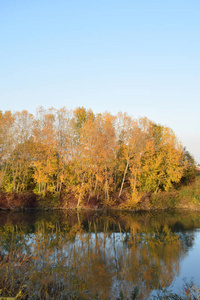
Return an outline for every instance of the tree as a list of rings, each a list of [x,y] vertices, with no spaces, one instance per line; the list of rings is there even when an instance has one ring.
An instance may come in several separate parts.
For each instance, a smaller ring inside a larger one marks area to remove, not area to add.
[[[4,182],[10,159],[15,146],[15,143],[13,126],[15,118],[11,112],[12,111],[7,111],[4,113],[1,112],[0,117],[0,188],[4,187]]]
[[[182,147],[180,143],[176,137],[174,133],[170,128],[161,126],[154,123],[153,122],[150,128],[150,141],[146,144],[146,148],[142,158],[142,169],[140,177],[141,184],[144,191],[153,191],[157,193],[159,189],[168,190],[175,183],[180,181],[184,171],[185,167],[182,163],[183,155]]]
[[[32,128],[33,116],[25,110],[21,112],[16,112],[13,116],[14,118],[12,130],[13,134],[13,139],[12,143],[13,149],[12,153],[10,155],[9,162],[9,166],[7,174],[7,181],[4,187],[8,190],[16,192],[26,190],[28,187],[31,174],[32,149]]]
[[[188,184],[194,181],[197,173],[196,168],[196,163],[193,156],[191,155],[189,151],[188,152],[185,146],[183,149],[183,159],[182,163],[185,167],[181,180],[180,184]]]
[[[46,111],[44,108],[40,107],[37,113],[37,117],[34,122],[33,130],[34,144],[34,169],[35,167],[34,175],[34,179],[38,186],[38,193],[44,195],[48,192],[47,191],[55,193],[56,189],[56,180],[58,172],[58,159],[56,147],[55,124],[55,120],[54,109],[50,109]]]
[[[67,167],[73,159],[76,149],[75,150],[74,137],[74,130],[73,125],[74,127],[73,118],[73,113],[71,110],[67,110],[65,107],[56,111],[55,131],[56,139],[56,145],[58,164],[57,176],[56,191],[59,199],[61,192],[61,191],[63,184],[69,185],[69,173]]]
[[[114,117],[110,114],[106,112],[106,113],[98,115],[94,118],[92,113],[82,127],[80,131],[80,137],[79,144],[77,148],[76,169],[75,173],[76,173],[78,181],[75,187],[76,193],[77,191],[79,195],[79,199],[78,204],[81,200],[85,194],[89,193],[88,200],[92,194],[98,196],[103,193],[106,201],[109,201],[109,193],[112,189],[113,183],[113,165],[115,157],[115,148],[116,144],[114,122]]]
[[[138,180],[138,175],[140,172],[140,164],[142,153],[143,153],[147,137],[147,133],[146,129],[148,126],[149,120],[146,118],[141,118],[137,121],[126,114],[118,113],[118,129],[117,127],[118,134],[118,138],[120,146],[121,157],[120,158],[124,163],[121,165],[124,169],[119,194],[119,198],[122,192],[125,180],[128,171],[129,169],[129,182],[131,186],[131,193],[135,193]]]

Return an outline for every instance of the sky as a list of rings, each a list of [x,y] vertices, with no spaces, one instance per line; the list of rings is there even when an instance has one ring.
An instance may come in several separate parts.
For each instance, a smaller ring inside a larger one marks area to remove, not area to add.
[[[71,109],[81,106],[92,109],[95,113],[108,111],[115,115],[119,111],[126,112],[136,118],[141,117],[146,117],[155,122],[173,129],[176,135],[189,152],[193,155],[196,161],[200,164],[200,0],[95,0],[32,0],[27,1],[17,0],[0,0],[0,110],[20,111],[25,109],[34,114],[38,106],[59,108],[64,107]]]

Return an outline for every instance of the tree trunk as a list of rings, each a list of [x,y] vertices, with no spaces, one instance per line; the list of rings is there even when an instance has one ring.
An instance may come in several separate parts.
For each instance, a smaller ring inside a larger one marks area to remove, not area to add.
[[[155,194],[157,194],[160,183],[160,181],[159,179],[155,192]]]
[[[119,198],[121,195],[122,191],[125,179],[126,174],[128,169],[129,164],[129,160],[128,159],[124,173],[123,179],[121,185],[120,191],[119,194]]]

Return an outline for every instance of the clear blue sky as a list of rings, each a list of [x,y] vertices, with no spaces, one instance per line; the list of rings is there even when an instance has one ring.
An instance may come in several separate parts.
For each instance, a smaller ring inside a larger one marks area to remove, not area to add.
[[[70,109],[79,106],[90,108],[95,112],[109,111],[114,114],[120,111],[125,111],[136,117],[145,116],[157,123],[171,127],[183,144],[194,156],[196,160],[200,163],[200,0],[194,0],[100,0],[32,0],[27,1],[17,0],[0,0],[0,110],[6,110],[19,111],[25,109],[33,113],[38,106],[59,108],[65,106]]]

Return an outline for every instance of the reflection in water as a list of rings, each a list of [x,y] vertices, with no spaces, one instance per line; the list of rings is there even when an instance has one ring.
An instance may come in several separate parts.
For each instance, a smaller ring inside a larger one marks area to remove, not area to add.
[[[121,295],[126,299],[131,296],[132,291],[139,289],[138,299],[148,299],[153,291],[170,286],[175,276],[179,275],[179,263],[193,243],[193,233],[185,233],[185,229],[192,229],[200,225],[198,215],[166,214],[126,214],[115,212],[96,214],[89,212],[81,213],[69,212],[37,213],[13,213],[1,212],[0,217],[0,296],[13,296],[20,295],[24,299],[27,295],[31,299],[115,299]]]

